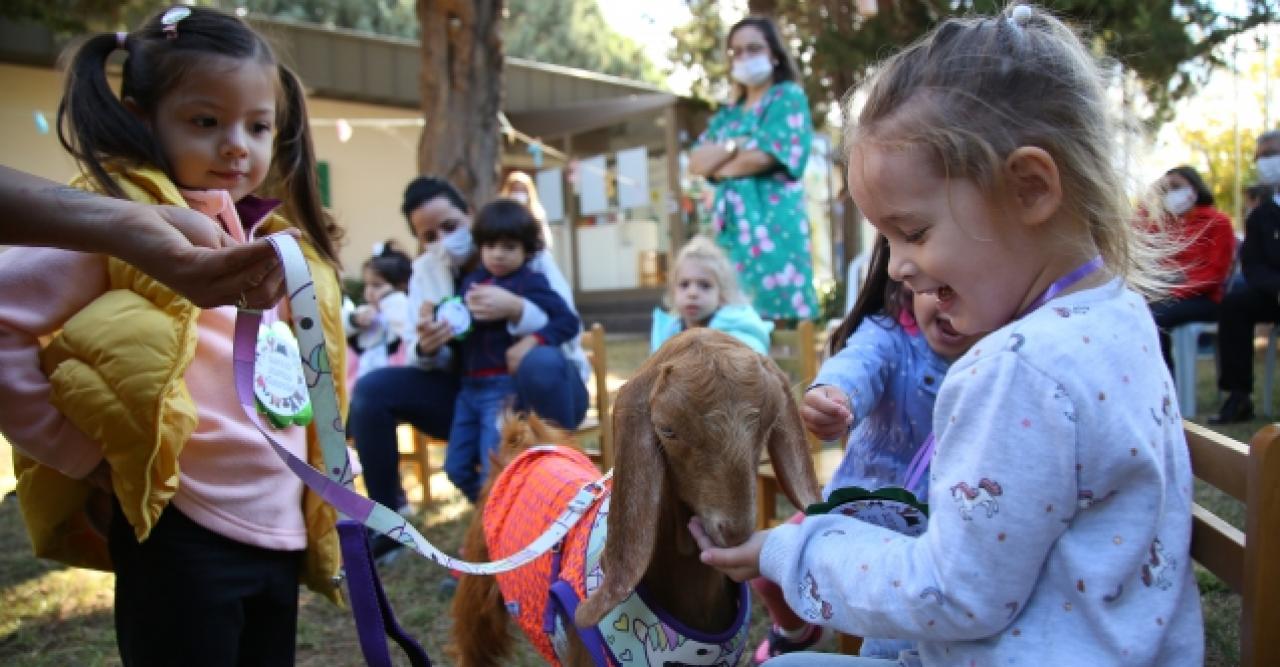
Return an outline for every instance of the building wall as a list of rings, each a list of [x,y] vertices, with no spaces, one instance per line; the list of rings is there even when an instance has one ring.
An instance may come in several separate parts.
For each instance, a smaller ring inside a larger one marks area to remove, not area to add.
[[[332,211],[347,233],[339,255],[346,275],[358,277],[361,263],[370,255],[372,244],[393,238],[412,255],[417,250],[399,209],[404,185],[416,175],[418,127],[355,127],[349,142],[340,142],[333,124],[337,119],[414,119],[420,117],[414,110],[314,98],[309,101],[317,158],[329,163]],[[52,69],[0,64],[0,155],[0,164],[64,183],[78,172],[75,164],[58,142],[54,126],[62,84],[62,73]],[[41,135],[35,120],[35,112],[43,113],[50,130]]]

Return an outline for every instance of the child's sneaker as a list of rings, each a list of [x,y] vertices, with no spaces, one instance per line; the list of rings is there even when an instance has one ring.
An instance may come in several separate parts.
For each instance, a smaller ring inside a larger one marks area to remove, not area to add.
[[[759,665],[774,657],[786,653],[805,650],[813,647],[822,638],[822,627],[814,625],[808,625],[802,635],[795,639],[790,639],[783,635],[781,629],[776,625],[771,625],[767,637],[759,646],[754,655],[754,663]]]

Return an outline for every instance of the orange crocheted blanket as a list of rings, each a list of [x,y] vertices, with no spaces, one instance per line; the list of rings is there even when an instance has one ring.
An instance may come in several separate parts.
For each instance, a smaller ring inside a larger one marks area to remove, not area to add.
[[[578,450],[564,446],[534,448],[523,452],[503,470],[495,482],[484,509],[483,525],[491,559],[495,560],[508,556],[532,542],[564,511],[568,503],[584,485],[599,478],[600,473],[587,456]],[[513,571],[497,575],[499,586],[508,610],[535,647],[550,664],[559,664],[552,645],[543,628],[544,616],[549,599],[549,590],[553,555],[549,552],[534,561]],[[560,577],[572,584],[580,599],[586,596],[583,573],[588,535],[601,505],[596,502],[564,538]]]

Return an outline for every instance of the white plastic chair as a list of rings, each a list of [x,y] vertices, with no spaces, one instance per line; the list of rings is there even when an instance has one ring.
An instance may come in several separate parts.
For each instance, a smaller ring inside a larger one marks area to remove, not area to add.
[[[849,313],[855,304],[861,288],[865,281],[870,257],[870,252],[864,251],[851,260],[847,268],[846,285],[846,295],[845,314]]]
[[[1175,385],[1180,411],[1185,418],[1192,419],[1196,414],[1196,381],[1199,337],[1203,333],[1217,333],[1217,324],[1212,322],[1191,322],[1173,328],[1170,332],[1175,378]],[[1269,396],[1271,375],[1268,369],[1264,395]]]

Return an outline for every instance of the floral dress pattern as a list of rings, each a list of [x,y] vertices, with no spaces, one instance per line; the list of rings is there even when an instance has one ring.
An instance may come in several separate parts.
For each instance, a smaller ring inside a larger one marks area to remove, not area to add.
[[[738,140],[742,150],[761,150],[775,158],[778,168],[753,176],[718,181],[712,219],[718,242],[735,265],[744,291],[749,295],[756,311],[765,319],[814,319],[818,313],[813,281],[809,226],[806,213],[802,177],[809,155],[813,130],[806,96],[795,82],[782,82],[773,85],[756,105],[731,104],[718,109],[698,143]]]

